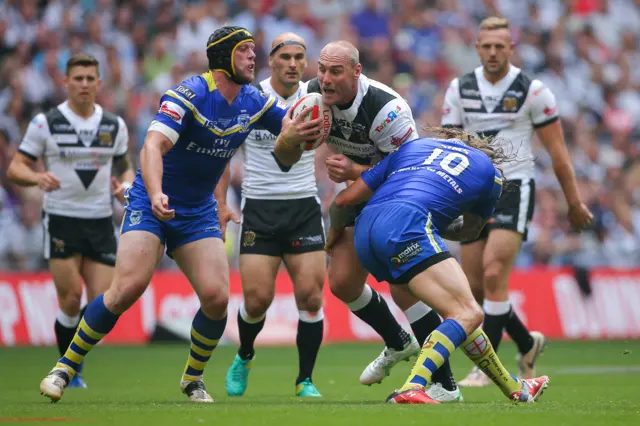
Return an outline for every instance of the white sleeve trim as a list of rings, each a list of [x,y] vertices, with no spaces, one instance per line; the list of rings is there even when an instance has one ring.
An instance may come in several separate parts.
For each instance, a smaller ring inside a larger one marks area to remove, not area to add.
[[[150,125],[147,132],[152,131],[156,131],[161,133],[171,140],[171,142],[175,145],[180,135],[176,131],[165,124],[154,120]]]

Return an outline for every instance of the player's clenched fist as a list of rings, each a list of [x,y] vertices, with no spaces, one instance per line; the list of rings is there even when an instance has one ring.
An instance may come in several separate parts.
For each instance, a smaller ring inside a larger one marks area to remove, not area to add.
[[[590,227],[593,219],[593,215],[585,204],[581,203],[570,206],[568,212],[568,217],[571,224],[576,228],[580,230]]]
[[[159,219],[165,221],[172,219],[175,215],[175,209],[169,209],[168,202],[168,196],[163,193],[158,193],[151,197],[152,210],[154,215]]]
[[[353,162],[348,158],[341,154],[335,154],[327,157],[326,164],[328,174],[331,180],[337,183],[341,183],[350,180],[354,180],[358,177],[354,175]]]
[[[38,175],[38,184],[39,188],[46,192],[50,192],[56,190],[60,188],[60,181],[53,173],[49,172],[45,172]]]

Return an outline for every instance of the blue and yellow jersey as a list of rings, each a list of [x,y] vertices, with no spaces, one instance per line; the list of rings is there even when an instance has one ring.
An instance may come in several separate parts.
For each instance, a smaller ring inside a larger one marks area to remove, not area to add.
[[[422,207],[432,215],[435,230],[443,230],[455,219],[463,213],[469,212],[488,220],[492,216],[502,190],[502,178],[487,155],[458,140],[445,140],[425,138],[407,142],[372,168],[362,173],[362,179],[369,188],[375,192],[367,205],[373,205],[397,201],[407,201]]]
[[[160,101],[160,107],[149,129],[162,132],[175,144],[163,157],[163,191],[169,198],[171,204],[194,205],[201,205],[207,201],[213,201],[213,191],[228,162],[247,137],[252,129],[259,126],[268,130],[276,135],[280,133],[282,119],[286,112],[286,106],[278,102],[275,97],[261,93],[251,85],[243,85],[238,95],[230,105],[216,88],[211,71],[202,75],[189,78],[165,92]],[[138,184],[143,182],[137,175]]]

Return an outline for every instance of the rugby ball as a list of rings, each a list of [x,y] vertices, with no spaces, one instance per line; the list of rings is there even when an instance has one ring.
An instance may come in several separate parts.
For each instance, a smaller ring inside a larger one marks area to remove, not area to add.
[[[300,145],[299,146],[302,151],[309,151],[315,149],[324,143],[330,132],[333,118],[331,107],[325,105],[322,100],[322,95],[318,93],[309,93],[300,98],[292,107],[292,116],[294,119],[307,107],[312,107],[312,112],[303,120],[306,122],[312,119],[323,117],[322,126],[320,135],[316,140],[306,142]]]

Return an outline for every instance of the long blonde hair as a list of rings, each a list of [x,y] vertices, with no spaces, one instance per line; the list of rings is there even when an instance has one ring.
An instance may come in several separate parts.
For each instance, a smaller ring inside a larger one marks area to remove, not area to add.
[[[493,139],[480,137],[476,134],[468,132],[458,128],[426,126],[422,128],[428,132],[445,139],[455,139],[460,140],[473,148],[480,150],[488,156],[494,165],[499,165],[503,163],[513,161],[512,157],[507,155],[501,147],[493,144]]]

